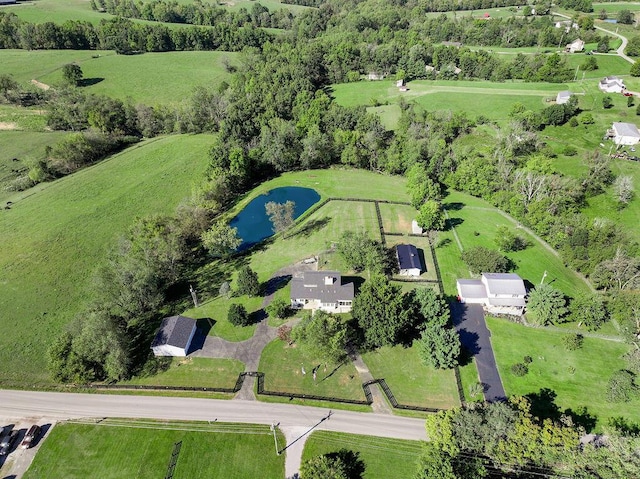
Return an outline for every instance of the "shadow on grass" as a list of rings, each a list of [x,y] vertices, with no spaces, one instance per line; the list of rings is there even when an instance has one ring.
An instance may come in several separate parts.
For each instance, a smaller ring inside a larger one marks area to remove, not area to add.
[[[105,80],[104,78],[100,77],[96,77],[94,78],[84,78],[79,81],[78,84],[79,87],[86,87],[94,85],[99,83]]]
[[[465,205],[464,203],[460,202],[450,202],[452,203],[447,203],[443,205],[444,209],[448,211],[458,211],[462,209]]]
[[[463,218],[458,218],[452,217],[447,219],[446,219],[444,231],[450,231],[464,222]]]
[[[190,354],[203,348],[206,339],[210,331],[216,323],[216,320],[209,318],[201,318],[203,319],[198,319],[196,323],[197,329],[192,340],[189,350],[188,349],[187,354]]]
[[[560,421],[563,417],[570,417],[573,423],[584,428],[586,432],[590,432],[595,428],[596,422],[596,417],[592,415],[588,412],[586,407],[580,408],[576,411],[569,409],[561,410],[555,402],[557,394],[554,390],[547,388],[543,388],[538,392],[525,395],[531,404],[531,413],[540,419],[551,419],[555,421]]]
[[[288,284],[292,277],[291,275],[284,275],[271,278],[261,286],[261,291],[263,296],[267,296],[271,295],[275,293],[279,290],[283,288]]]
[[[305,223],[303,227],[293,233],[286,236],[287,239],[299,236],[307,237],[317,232],[329,224],[332,218],[327,216],[322,218],[309,221]]]

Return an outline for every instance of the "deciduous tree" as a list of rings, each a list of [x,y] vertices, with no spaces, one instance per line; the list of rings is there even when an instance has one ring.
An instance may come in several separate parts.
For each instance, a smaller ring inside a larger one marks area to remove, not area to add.
[[[287,230],[294,224],[295,202],[291,201],[288,201],[284,203],[269,202],[265,204],[266,213],[272,223],[274,233],[279,233]]]
[[[212,255],[217,256],[226,257],[233,253],[240,245],[242,241],[237,235],[237,228],[230,227],[224,220],[219,220],[213,224],[210,228],[201,235],[201,239],[204,246]]]

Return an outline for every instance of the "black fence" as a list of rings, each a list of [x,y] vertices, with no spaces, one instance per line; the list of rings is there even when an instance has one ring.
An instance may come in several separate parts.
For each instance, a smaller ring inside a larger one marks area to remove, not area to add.
[[[460,374],[459,367],[456,366],[454,369],[455,378],[461,405],[464,407],[466,405],[465,396],[463,388]]]
[[[384,378],[379,379],[374,379],[370,381],[363,383],[363,388],[365,391],[369,391],[369,396],[371,395],[370,390],[370,386],[377,383],[381,388],[393,408],[397,409],[417,411],[424,412],[431,412],[435,413],[440,411],[442,409],[399,404],[393,393],[387,384]]]

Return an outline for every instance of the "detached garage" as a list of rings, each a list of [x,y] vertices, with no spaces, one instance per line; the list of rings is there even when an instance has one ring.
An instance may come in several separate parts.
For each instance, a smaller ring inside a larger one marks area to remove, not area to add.
[[[629,123],[618,122],[614,122],[612,127],[614,134],[614,143],[618,145],[634,145],[640,143],[640,132],[635,124]]]
[[[399,269],[399,274],[402,276],[420,276],[423,270],[422,265],[417,248],[413,245],[407,244],[400,244],[396,246],[396,253]]]
[[[196,320],[194,319],[181,316],[173,316],[163,319],[163,320],[151,346],[155,356],[186,356],[189,350],[190,345],[196,331]]]

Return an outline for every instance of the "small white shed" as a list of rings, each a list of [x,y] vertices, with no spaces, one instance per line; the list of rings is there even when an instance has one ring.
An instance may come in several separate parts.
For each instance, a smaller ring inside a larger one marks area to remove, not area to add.
[[[640,143],[640,132],[635,124],[629,123],[618,122],[614,122],[613,127],[614,135],[613,140],[616,145],[634,145]]]
[[[196,331],[196,320],[194,319],[178,315],[170,317],[164,318],[156,335],[152,343],[151,348],[155,356],[186,356]]]

